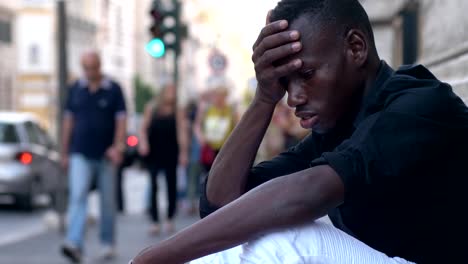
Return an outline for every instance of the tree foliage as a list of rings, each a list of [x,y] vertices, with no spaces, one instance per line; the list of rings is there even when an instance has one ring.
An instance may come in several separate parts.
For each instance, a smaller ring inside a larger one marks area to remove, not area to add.
[[[146,83],[137,75],[134,79],[135,99],[135,109],[136,113],[141,113],[144,111],[144,107],[147,102],[150,101],[154,94],[154,90],[153,90],[152,86]]]

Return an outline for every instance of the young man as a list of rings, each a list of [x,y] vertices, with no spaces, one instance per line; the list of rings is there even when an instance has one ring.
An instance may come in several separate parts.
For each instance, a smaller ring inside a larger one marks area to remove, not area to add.
[[[468,263],[465,245],[468,240],[465,190],[467,186],[468,109],[447,84],[440,82],[423,66],[407,66],[395,71],[379,59],[367,14],[357,0],[282,0],[271,13],[253,48],[253,56],[258,84],[255,98],[219,154],[209,175],[201,202],[201,213],[205,218],[161,243],[143,251],[134,259],[134,263],[180,263],[231,248],[226,251],[199,259],[195,263],[418,263]],[[302,127],[312,129],[312,133],[296,146],[270,161],[251,167],[258,147],[271,118],[275,106],[287,91],[289,105],[294,108]],[[334,226],[313,221],[328,214]]]
[[[115,169],[122,159],[126,129],[126,112],[125,103],[120,86],[115,82],[104,76],[100,70],[100,58],[96,52],[87,52],[82,55],[81,61],[85,76],[73,84],[70,89],[64,115],[62,142],[62,164],[64,168],[68,168],[70,194],[68,212],[69,219],[66,240],[62,248],[62,253],[75,262],[80,262],[82,258],[83,243],[87,213],[87,199],[93,175],[97,177],[97,186],[100,193],[101,220],[100,221],[102,249],[102,257],[109,258],[114,255],[115,197]]]

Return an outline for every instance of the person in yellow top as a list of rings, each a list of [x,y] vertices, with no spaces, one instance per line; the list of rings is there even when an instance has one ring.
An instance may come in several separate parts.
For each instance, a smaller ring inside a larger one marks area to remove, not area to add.
[[[210,169],[215,157],[230,134],[238,120],[237,114],[233,106],[229,105],[227,99],[229,92],[225,82],[218,82],[208,92],[209,97],[206,103],[200,104],[197,115],[195,120],[194,129],[195,134],[201,146],[201,150],[200,161],[207,171]]]

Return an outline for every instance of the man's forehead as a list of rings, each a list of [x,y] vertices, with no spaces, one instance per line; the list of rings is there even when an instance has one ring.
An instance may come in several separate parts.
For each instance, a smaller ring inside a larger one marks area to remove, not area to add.
[[[304,14],[290,22],[289,30],[297,30],[301,35],[301,39],[322,39],[335,38],[338,33],[338,27],[333,23],[325,21],[317,15]]]
[[[97,54],[93,53],[86,53],[85,55],[84,53],[81,59],[81,60],[83,64],[96,64],[100,62],[99,56]]]

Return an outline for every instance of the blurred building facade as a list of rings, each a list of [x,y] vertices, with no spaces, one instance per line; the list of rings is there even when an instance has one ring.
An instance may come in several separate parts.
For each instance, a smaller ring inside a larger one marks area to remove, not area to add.
[[[382,58],[394,67],[408,63],[422,63],[427,67],[440,79],[451,84],[456,93],[468,104],[468,35],[466,31],[468,24],[468,19],[463,10],[468,10],[468,1],[462,0],[441,1],[437,0],[396,0],[392,1],[380,0],[360,0],[368,12],[374,27],[377,47]]]
[[[466,103],[468,103],[468,34],[466,29],[468,28],[468,17],[465,10],[468,10],[468,1],[464,0],[438,1],[439,0],[426,0],[421,2],[420,7],[420,36],[421,40],[419,61],[428,66],[439,78],[450,83]]]
[[[55,57],[54,16],[54,6],[52,2],[48,1],[25,1],[18,1],[16,17],[16,32],[17,58],[16,65],[10,65],[16,68],[17,73],[16,80],[16,87],[15,110],[22,111],[33,112],[40,118],[41,122],[46,128],[50,128],[51,120],[54,116],[55,112],[55,108],[50,106],[54,105],[55,91]]]
[[[0,58],[2,58],[0,61],[0,110],[11,110],[15,108],[15,87],[16,67],[11,66],[15,65],[16,57],[16,44],[17,42],[15,38],[16,16],[16,1],[2,1],[0,4]]]

